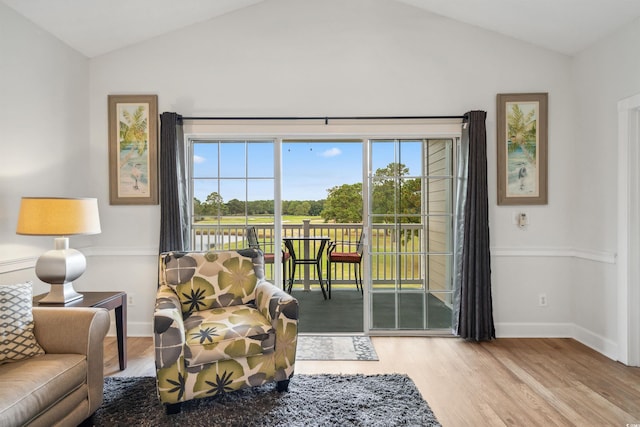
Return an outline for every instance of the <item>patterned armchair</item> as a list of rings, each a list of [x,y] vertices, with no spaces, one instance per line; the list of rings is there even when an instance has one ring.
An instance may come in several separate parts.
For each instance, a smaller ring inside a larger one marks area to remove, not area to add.
[[[277,381],[277,391],[286,391],[294,370],[297,340],[298,306],[297,300],[264,279],[263,255],[259,250],[248,249],[239,251],[183,252],[161,253],[159,261],[159,283],[154,314],[154,335],[157,390],[160,401],[166,405],[167,414],[180,412],[180,403],[188,400],[207,397],[247,387],[260,385],[270,381]]]

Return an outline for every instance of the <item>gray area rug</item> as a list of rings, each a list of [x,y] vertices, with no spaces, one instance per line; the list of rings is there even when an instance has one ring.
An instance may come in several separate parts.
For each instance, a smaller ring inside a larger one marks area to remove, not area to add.
[[[363,336],[349,336],[305,335],[299,335],[298,338],[296,360],[348,360],[375,361],[379,360],[374,347],[369,337]]]
[[[94,415],[90,425],[99,426],[239,426],[407,426],[441,426],[410,378],[405,375],[326,375],[293,375],[288,392],[280,393],[276,391],[274,383],[207,398],[184,402],[180,413],[168,416],[157,397],[154,377],[105,377],[104,403]]]

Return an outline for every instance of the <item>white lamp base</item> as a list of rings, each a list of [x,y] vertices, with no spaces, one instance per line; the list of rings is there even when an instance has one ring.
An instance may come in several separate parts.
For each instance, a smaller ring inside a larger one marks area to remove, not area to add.
[[[68,238],[64,237],[54,239],[54,245],[55,249],[48,251],[40,257],[36,263],[35,270],[36,274],[42,281],[51,284],[50,292],[39,302],[44,303],[67,303],[84,297],[75,291],[71,282],[80,277],[85,270],[86,266],[86,259],[82,253],[74,249],[68,248]]]
[[[66,303],[77,300],[82,299],[83,295],[76,292],[71,282],[63,284],[51,284],[51,288],[49,293],[43,298],[38,302],[46,304],[48,303],[53,304]]]

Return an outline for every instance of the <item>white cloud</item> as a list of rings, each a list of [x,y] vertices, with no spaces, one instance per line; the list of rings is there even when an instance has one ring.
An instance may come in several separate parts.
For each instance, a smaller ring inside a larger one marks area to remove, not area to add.
[[[195,164],[200,164],[205,162],[206,160],[206,158],[201,156],[195,155],[194,156],[193,160]]]
[[[342,152],[339,148],[334,147],[324,151],[321,154],[322,157],[328,157],[326,158],[333,157],[337,156],[343,153]]]

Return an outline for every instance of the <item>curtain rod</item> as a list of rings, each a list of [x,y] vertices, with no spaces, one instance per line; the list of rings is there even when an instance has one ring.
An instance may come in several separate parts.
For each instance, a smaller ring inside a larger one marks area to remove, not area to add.
[[[322,117],[318,116],[302,117],[182,117],[182,120],[254,120],[258,121],[277,120],[290,120],[294,121],[299,120],[324,120],[325,124],[328,124],[329,120],[401,120],[424,119],[458,119],[463,120],[468,118],[467,114],[460,116],[328,116]]]

